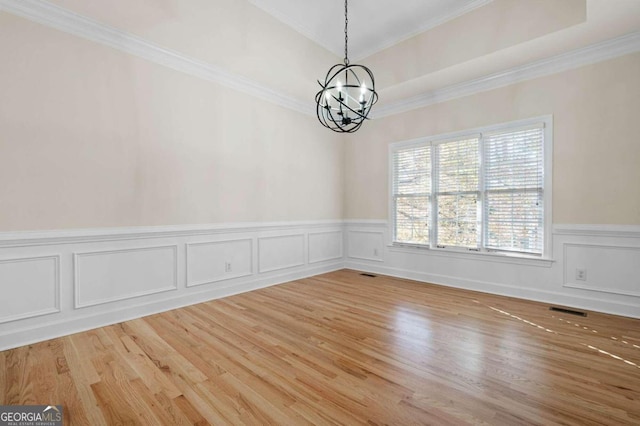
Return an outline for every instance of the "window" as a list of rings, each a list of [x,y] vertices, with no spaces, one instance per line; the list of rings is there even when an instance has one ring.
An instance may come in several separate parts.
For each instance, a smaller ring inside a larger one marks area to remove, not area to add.
[[[391,148],[392,160],[392,210],[394,243],[416,245],[433,248],[495,252],[507,252],[541,256],[548,255],[548,228],[550,224],[550,187],[551,117],[530,120],[479,129],[475,131],[405,143],[393,144]]]

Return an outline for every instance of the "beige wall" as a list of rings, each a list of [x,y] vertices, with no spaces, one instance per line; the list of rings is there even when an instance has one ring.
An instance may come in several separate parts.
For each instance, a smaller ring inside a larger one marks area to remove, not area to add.
[[[388,145],[393,142],[434,135],[543,115],[552,114],[554,119],[553,223],[588,224],[640,224],[640,142],[638,138],[638,112],[640,108],[640,54],[636,53],[612,60],[474,95],[373,121],[347,142],[345,165],[346,169],[345,202],[346,219],[386,219],[388,215]]]
[[[343,214],[343,145],[340,139],[320,126],[314,117],[303,115],[80,38],[4,13],[0,13],[0,183],[0,231],[253,221],[340,219]]]
[[[547,114],[554,115],[554,223],[640,224],[640,147],[635,126],[640,105],[640,53],[369,122],[358,133],[341,137],[321,127],[316,119],[77,37],[4,13],[0,13],[0,198],[0,231],[228,222],[331,219],[386,219],[388,208],[388,143]],[[140,1],[126,14],[121,2],[98,3],[75,0],[55,0],[59,4],[137,34],[163,45],[215,64],[302,99],[313,99],[315,81],[336,58],[249,4],[227,0],[153,3]],[[368,59],[381,62],[374,70],[383,76],[392,62],[385,51]],[[219,21],[205,37],[201,35],[211,14]],[[562,20],[566,26],[584,16],[564,14]],[[427,62],[414,70],[427,72]],[[177,38],[179,28],[190,30]],[[496,0],[491,7],[507,4]]]

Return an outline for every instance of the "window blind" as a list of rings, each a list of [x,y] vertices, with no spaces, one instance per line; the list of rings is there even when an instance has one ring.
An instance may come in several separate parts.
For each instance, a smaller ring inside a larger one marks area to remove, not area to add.
[[[542,124],[530,127],[484,134],[484,166],[485,208],[484,220],[485,246],[490,249],[542,254],[544,233],[543,224],[544,213],[543,196],[544,169],[543,164],[544,126]]]
[[[422,245],[434,248],[513,252],[529,255],[546,255],[549,225],[546,221],[550,207],[550,181],[551,165],[545,157],[551,148],[550,130],[544,127],[551,125],[551,120],[544,117],[540,123],[530,120],[493,126],[485,129],[476,129],[477,133],[462,133],[444,138],[399,144],[392,149],[391,180],[393,235],[393,242]]]
[[[395,225],[394,236],[395,240],[409,243],[428,244],[430,228],[429,223],[431,216],[432,181],[431,166],[431,145],[424,145],[401,150],[395,152],[393,160],[393,192]]]
[[[437,246],[450,246],[477,249],[480,243],[480,212],[478,203],[479,199],[479,137],[473,137],[460,140],[441,142],[436,145],[437,189],[436,193],[437,201]]]

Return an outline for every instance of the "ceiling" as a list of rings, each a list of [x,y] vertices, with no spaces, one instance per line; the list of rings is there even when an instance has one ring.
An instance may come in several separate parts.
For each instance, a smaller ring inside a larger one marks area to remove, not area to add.
[[[358,60],[384,49],[488,3],[493,0],[405,0],[393,2],[393,7],[388,0],[351,0],[348,5],[349,29],[349,59]],[[344,57],[344,0],[305,1],[295,0],[248,0],[253,4],[340,57]]]

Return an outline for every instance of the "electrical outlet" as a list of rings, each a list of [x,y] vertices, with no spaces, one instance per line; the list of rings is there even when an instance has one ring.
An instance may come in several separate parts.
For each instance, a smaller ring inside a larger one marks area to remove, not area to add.
[[[575,273],[575,279],[578,280],[582,281],[586,281],[587,273],[586,269],[582,269],[578,268]]]
[[[378,249],[376,248],[374,248],[373,253],[375,257],[378,257],[379,253],[378,255]]]
[[[229,262],[225,262],[225,272],[231,272],[232,270],[231,263]]]

